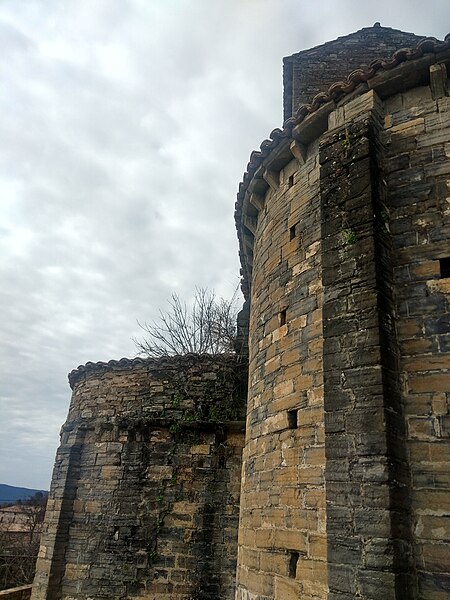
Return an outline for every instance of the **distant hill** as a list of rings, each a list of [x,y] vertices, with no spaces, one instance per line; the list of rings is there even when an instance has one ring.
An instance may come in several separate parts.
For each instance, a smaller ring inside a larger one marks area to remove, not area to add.
[[[18,501],[19,500],[27,500],[37,492],[47,493],[47,490],[41,490],[26,488],[12,486],[4,484],[0,484],[0,505]]]

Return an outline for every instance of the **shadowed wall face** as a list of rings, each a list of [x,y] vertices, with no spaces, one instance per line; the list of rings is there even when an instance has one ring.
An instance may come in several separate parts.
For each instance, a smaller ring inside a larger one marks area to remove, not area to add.
[[[419,598],[446,600],[450,587],[450,481],[449,477],[450,439],[450,273],[445,267],[450,263],[450,103],[448,80],[441,78],[447,71],[433,67],[431,73],[433,85],[420,87],[394,96],[385,102],[385,115],[382,139],[385,149],[384,174],[387,184],[388,223],[393,245],[393,276],[396,295],[397,327],[400,357],[398,378],[405,419],[405,432],[410,468],[411,503],[414,555],[418,576]]]
[[[132,596],[165,599],[232,599],[234,592],[243,423],[239,424],[243,406],[237,365],[233,359],[189,356],[184,358],[132,363],[123,368],[94,370],[81,375],[75,384],[68,420],[63,428],[62,442],[57,457],[33,598],[124,598]]]

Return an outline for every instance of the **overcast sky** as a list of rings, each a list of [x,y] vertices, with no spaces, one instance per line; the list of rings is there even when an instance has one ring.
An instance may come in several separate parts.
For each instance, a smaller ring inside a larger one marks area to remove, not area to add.
[[[239,270],[233,216],[237,188],[251,151],[282,121],[282,57],[381,21],[382,25],[442,38],[450,28],[449,0],[345,1],[257,0],[0,0],[0,342],[0,482],[20,486],[48,488],[60,427],[66,416],[70,395],[66,374],[81,363],[136,355],[132,337],[140,335],[136,321],[152,320],[174,290],[189,301],[196,285],[213,287],[219,295],[229,297],[238,283]]]

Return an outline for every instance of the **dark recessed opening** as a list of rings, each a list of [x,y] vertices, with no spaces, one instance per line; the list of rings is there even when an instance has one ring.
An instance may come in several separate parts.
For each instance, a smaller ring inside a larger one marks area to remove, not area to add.
[[[217,464],[219,469],[224,469],[226,468],[228,449],[227,442],[226,444],[227,437],[225,433],[219,430],[216,434],[216,442]]]
[[[279,326],[282,326],[286,324],[286,319],[287,309],[284,309],[279,312]]]
[[[296,237],[300,237],[299,232],[299,223],[297,222],[289,228],[289,233],[290,241],[294,240]]]
[[[227,454],[227,448],[225,444],[221,443],[217,448],[218,466],[219,469],[223,469],[226,468]]]
[[[290,554],[289,563],[289,577],[292,578],[296,578],[297,565],[299,557],[299,553],[294,551],[292,551],[288,554]]]
[[[289,176],[288,181],[288,187],[291,188],[294,184],[294,175],[290,175],[292,176]]]
[[[440,277],[443,278],[450,278],[450,257],[447,257],[439,259],[440,265]]]
[[[288,423],[288,427],[291,429],[296,429],[298,425],[297,422],[297,417],[298,413],[297,410],[289,410],[288,412],[287,410]]]

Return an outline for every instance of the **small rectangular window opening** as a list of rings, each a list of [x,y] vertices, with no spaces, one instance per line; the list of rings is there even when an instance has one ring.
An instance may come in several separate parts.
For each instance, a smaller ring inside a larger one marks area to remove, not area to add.
[[[290,552],[289,565],[289,573],[288,573],[290,578],[296,578],[296,574],[298,561],[299,557],[299,552],[292,551]]]
[[[299,230],[299,223],[297,222],[289,228],[289,233],[290,241],[294,240],[296,237],[300,237]]]
[[[226,444],[220,443],[217,450],[218,460],[218,468],[221,469],[227,468],[226,467],[227,453],[227,449],[225,445]]]
[[[450,278],[450,257],[447,257],[439,259],[440,265],[440,278]]]
[[[298,413],[297,410],[289,410],[288,412],[287,410],[288,424],[288,428],[291,429],[296,429],[298,425],[297,418]]]
[[[289,176],[288,181],[288,188],[289,188],[293,187],[294,183],[294,175],[290,175],[292,176]]]
[[[279,313],[279,325],[280,327],[286,324],[287,313],[287,309],[282,309]]]

